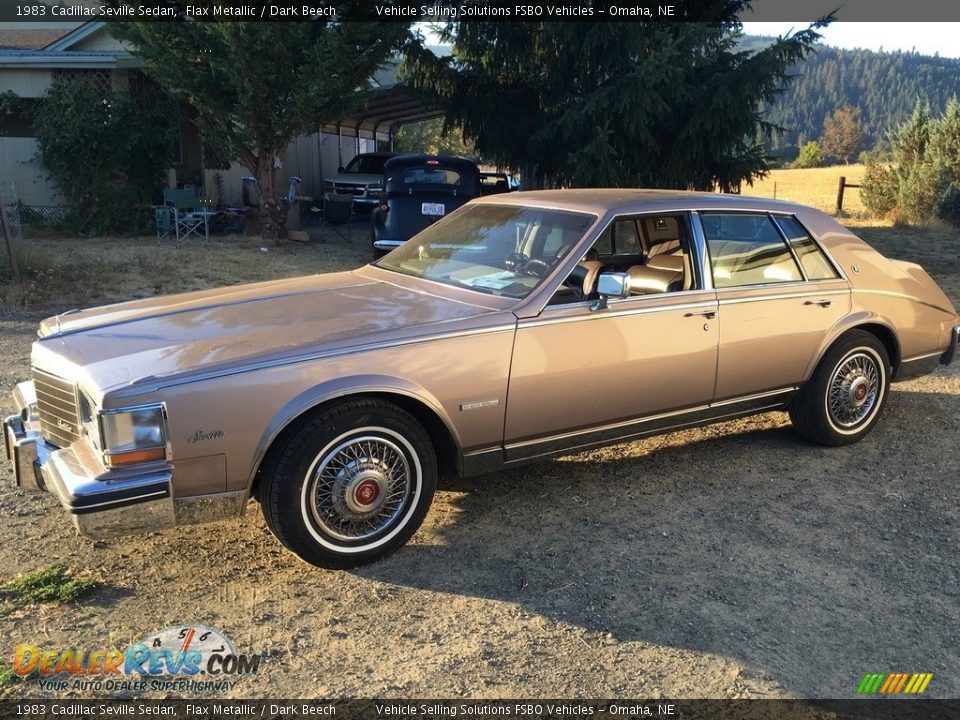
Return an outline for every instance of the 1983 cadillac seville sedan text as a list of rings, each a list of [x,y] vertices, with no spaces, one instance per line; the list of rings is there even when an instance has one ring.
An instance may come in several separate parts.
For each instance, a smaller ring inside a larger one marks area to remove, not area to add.
[[[472,475],[569,451],[765,411],[786,409],[800,435],[826,446],[860,440],[876,423],[892,382],[930,372],[956,355],[960,318],[945,295],[918,265],[884,258],[824,213],[801,206],[737,196],[633,190],[569,190],[498,195],[472,201],[373,264],[354,271],[231,287],[67,313],[43,321],[32,351],[32,380],[15,388],[18,413],[5,419],[6,446],[19,485],[55,493],[82,534],[101,538],[241,515],[249,497],[257,498],[276,538],[306,561],[326,567],[348,567],[373,560],[403,544],[417,530],[430,506],[438,474]]]

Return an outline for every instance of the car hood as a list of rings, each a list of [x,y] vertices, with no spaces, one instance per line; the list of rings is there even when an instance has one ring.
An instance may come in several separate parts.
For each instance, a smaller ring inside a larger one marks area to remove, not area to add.
[[[290,359],[452,330],[463,319],[492,311],[486,308],[367,278],[353,271],[238,286],[136,301],[75,312],[49,318],[41,323],[40,338],[33,346],[33,365],[49,372],[79,379],[101,392],[135,383],[251,366],[263,362]]]

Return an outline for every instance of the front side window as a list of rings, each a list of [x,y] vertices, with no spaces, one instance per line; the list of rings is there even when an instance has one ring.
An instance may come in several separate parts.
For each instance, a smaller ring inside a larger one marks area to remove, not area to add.
[[[806,275],[809,280],[832,280],[838,278],[838,274],[821,250],[806,231],[795,218],[786,216],[777,216],[776,221],[800,262]]]
[[[710,257],[714,283],[717,288],[800,281],[803,277],[790,251],[770,217],[766,214],[730,213],[701,213],[701,221]]]
[[[574,246],[596,219],[596,215],[514,205],[496,205],[483,203],[466,205],[425,229],[376,263],[381,268],[447,284],[464,287],[479,292],[519,299],[526,297],[554,268],[565,253],[558,250]]]

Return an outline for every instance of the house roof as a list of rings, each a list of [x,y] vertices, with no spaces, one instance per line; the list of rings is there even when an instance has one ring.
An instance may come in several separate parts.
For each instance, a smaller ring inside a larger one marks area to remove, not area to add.
[[[128,52],[100,51],[77,51],[55,52],[44,50],[24,50],[0,49],[0,66],[10,67],[54,69],[98,69],[135,68],[143,66],[141,61]]]
[[[58,40],[69,33],[69,29],[17,30],[2,29],[0,33],[0,49],[41,49]]]
[[[72,50],[82,40],[102,30],[104,21],[90,21],[71,29],[23,31],[0,31],[2,33],[16,35],[20,45],[4,48],[0,34],[0,66],[9,67],[52,69],[109,69],[142,67],[142,62],[128,51],[119,49],[90,51]],[[39,44],[45,36],[46,42]]]
[[[100,31],[106,24],[102,21],[88,21],[52,41],[47,45],[43,47],[44,50],[53,51],[66,51],[82,40]]]

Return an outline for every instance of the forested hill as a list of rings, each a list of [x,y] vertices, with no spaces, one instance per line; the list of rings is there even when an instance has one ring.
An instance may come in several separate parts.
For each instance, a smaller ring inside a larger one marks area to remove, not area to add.
[[[868,148],[886,136],[886,131],[904,121],[912,110],[918,98],[929,102],[934,113],[940,113],[950,95],[960,96],[960,59],[954,59],[926,56],[911,52],[879,52],[867,50],[843,50],[821,45],[817,52],[791,70],[797,75],[777,102],[767,113],[768,120],[787,128],[782,137],[774,139],[770,150],[791,160],[800,144],[820,137],[826,117],[844,104],[859,107],[863,126],[868,136]],[[748,49],[771,43],[773,38],[749,36],[742,41],[743,48]]]

